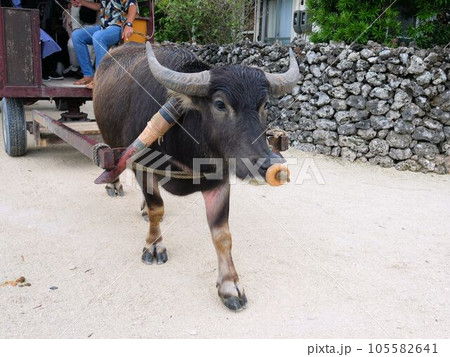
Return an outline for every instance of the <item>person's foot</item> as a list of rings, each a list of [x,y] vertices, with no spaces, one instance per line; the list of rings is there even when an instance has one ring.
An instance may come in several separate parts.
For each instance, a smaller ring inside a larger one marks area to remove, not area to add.
[[[93,81],[93,77],[84,77],[78,80],[73,83],[75,85],[86,85],[92,82]]]
[[[95,83],[96,82],[92,81],[86,85],[86,88],[89,89],[93,90],[95,85]]]
[[[64,79],[64,77],[56,72],[57,71],[52,71],[49,75],[49,79],[52,80],[60,80]]]
[[[42,77],[43,81],[50,81],[50,79],[48,75],[43,75]]]

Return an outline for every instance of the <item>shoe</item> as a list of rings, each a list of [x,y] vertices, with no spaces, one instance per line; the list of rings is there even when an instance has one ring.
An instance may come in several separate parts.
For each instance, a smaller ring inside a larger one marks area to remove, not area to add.
[[[50,81],[50,79],[48,75],[43,75],[42,78],[43,81]]]
[[[56,71],[52,71],[49,75],[49,79],[52,80],[61,80],[65,78],[63,76],[58,74]]]
[[[77,73],[81,71],[77,68],[72,66],[63,71],[63,76],[66,78],[70,77],[74,77],[76,78]]]
[[[68,72],[63,72],[63,76],[66,78],[70,77],[74,77],[74,76],[77,72],[72,70],[71,68]]]
[[[74,78],[78,80],[79,79],[83,78],[83,74],[81,70],[78,70],[74,76]]]

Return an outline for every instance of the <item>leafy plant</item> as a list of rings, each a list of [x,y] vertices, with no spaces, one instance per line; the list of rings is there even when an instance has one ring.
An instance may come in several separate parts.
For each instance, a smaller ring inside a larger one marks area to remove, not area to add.
[[[148,1],[146,0],[138,0],[139,12],[139,16],[146,17],[148,17],[150,13],[150,9],[148,7]]]
[[[155,6],[156,40],[161,41],[165,40],[176,42],[195,41],[199,43],[217,43],[219,44],[232,42],[240,39],[242,31],[248,28],[250,15],[253,5],[253,0],[156,0]]]
[[[450,0],[325,0],[311,0],[307,2],[309,17],[309,21],[317,25],[318,30],[311,35],[311,40],[315,42],[327,42],[331,40],[339,41],[365,43],[369,40],[387,44],[391,43],[401,36],[408,35],[422,47],[427,47],[437,44],[443,45],[450,41]],[[406,33],[402,32],[400,13],[403,17],[418,18],[418,27],[413,26],[408,29]]]
[[[311,40],[315,42],[327,42],[331,40],[339,41],[365,43],[369,40],[373,40],[382,43],[387,43],[400,34],[401,24],[397,19],[398,15],[398,11],[394,8],[389,6],[392,1],[381,0],[309,0],[307,4],[310,21],[318,26],[319,30],[311,35]]]
[[[409,28],[409,34],[417,43],[421,47],[430,47],[434,45],[447,45],[450,41],[450,0],[419,1],[417,0],[412,3],[417,9],[418,26]]]

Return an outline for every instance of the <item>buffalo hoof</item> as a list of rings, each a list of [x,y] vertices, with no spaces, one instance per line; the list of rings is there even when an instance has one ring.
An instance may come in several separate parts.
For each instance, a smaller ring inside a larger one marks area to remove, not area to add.
[[[122,184],[119,182],[115,182],[117,183],[110,183],[106,184],[105,188],[107,192],[107,194],[111,197],[124,196],[124,192]]]
[[[141,259],[143,263],[149,265],[153,264],[154,260],[156,259],[156,263],[159,265],[166,263],[168,261],[168,257],[166,248],[162,246],[152,246],[148,248],[143,248],[142,258]]]
[[[229,309],[233,311],[237,312],[241,311],[246,308],[247,300],[245,294],[244,294],[239,297],[233,297],[225,298],[221,297],[221,299],[224,305]]]
[[[168,259],[167,252],[166,248],[158,249],[160,248],[156,247],[154,253],[154,257],[156,258],[158,266],[159,265],[166,263]]]
[[[144,264],[151,265],[153,262],[153,247],[148,247],[150,248],[143,248],[142,258],[141,259]]]
[[[224,305],[229,309],[233,311],[237,312],[241,311],[246,308],[247,303],[247,299],[243,289],[238,283],[230,282],[226,282],[220,285],[218,293]]]

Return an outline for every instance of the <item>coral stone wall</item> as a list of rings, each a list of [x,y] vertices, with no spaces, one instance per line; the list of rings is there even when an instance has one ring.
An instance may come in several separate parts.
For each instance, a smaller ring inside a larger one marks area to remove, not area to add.
[[[349,47],[341,44],[313,44],[297,40],[291,46],[297,54],[301,75],[298,85],[289,93],[280,98],[272,98],[269,113],[270,127],[278,127],[288,132],[292,146],[301,150],[342,157],[350,161],[361,161],[397,169],[445,174],[450,172],[450,49],[435,48],[426,50],[409,47],[389,48],[370,42],[366,45]],[[222,46],[212,45],[203,46],[185,45],[204,61],[214,66],[237,63],[259,67],[269,72],[282,72],[288,68],[288,48],[280,44],[268,45],[246,41],[241,43]]]

